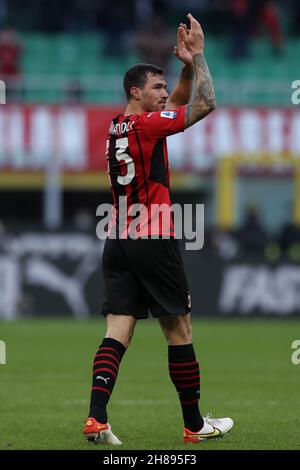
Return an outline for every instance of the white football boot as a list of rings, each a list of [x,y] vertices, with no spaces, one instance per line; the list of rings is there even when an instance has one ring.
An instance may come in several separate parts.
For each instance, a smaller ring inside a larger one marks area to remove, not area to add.
[[[204,418],[204,425],[201,430],[197,432],[193,432],[186,428],[184,428],[183,437],[185,442],[192,442],[194,443],[214,438],[221,437],[225,434],[231,431],[234,423],[231,418],[219,418],[221,419],[212,418],[209,413],[208,416]]]
[[[84,429],[84,434],[88,441],[96,443],[106,444],[111,445],[121,445],[122,443],[113,433],[111,429],[111,425],[108,423],[103,424],[99,423],[96,419],[90,417],[86,421]]]

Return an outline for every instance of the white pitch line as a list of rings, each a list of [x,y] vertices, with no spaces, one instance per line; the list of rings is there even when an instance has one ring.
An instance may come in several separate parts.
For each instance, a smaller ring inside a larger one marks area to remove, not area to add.
[[[156,400],[151,399],[147,400],[124,400],[116,401],[115,404],[128,406],[127,405],[131,406],[158,405],[162,405],[160,404],[167,405],[173,405],[173,403],[170,403],[170,400]]]
[[[174,406],[175,403],[174,400],[159,400],[150,399],[146,400],[114,400],[114,405],[129,406],[142,406],[165,405]],[[281,401],[275,400],[269,400],[265,401],[257,400],[231,400],[229,401],[223,401],[223,405],[228,406],[256,406],[258,402],[262,405],[267,406],[279,406]],[[86,405],[90,402],[85,399],[79,399],[77,400],[67,400],[63,402],[63,405],[70,406],[82,405]],[[205,399],[202,401],[205,402]]]
[[[114,405],[128,406],[143,406],[162,405],[166,405],[170,404],[172,405],[169,400],[156,400],[151,399],[147,400],[116,400],[114,401]],[[88,404],[88,400],[68,400],[63,402],[63,405],[70,406],[82,405],[86,405]]]

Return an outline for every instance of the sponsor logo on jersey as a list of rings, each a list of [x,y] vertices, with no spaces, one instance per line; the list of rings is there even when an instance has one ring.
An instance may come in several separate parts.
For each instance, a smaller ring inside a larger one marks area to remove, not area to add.
[[[160,113],[160,116],[165,118],[174,119],[177,117],[177,112],[171,111],[164,111]]]

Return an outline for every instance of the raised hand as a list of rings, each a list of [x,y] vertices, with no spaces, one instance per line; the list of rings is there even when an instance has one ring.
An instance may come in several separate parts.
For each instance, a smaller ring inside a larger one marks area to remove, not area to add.
[[[186,25],[182,23],[181,22],[179,28],[178,26],[177,35],[177,46],[175,46],[174,51],[175,56],[181,61],[185,64],[193,64],[193,59],[191,54],[188,50],[186,46],[185,41],[184,30],[188,36],[189,33]]]
[[[183,27],[182,32],[186,47],[192,56],[196,82],[193,99],[186,107],[186,128],[187,128],[206,116],[215,109],[216,105],[215,92],[211,75],[208,68],[204,55],[204,35],[200,24],[190,13],[187,15],[190,22],[190,30]]]
[[[192,56],[198,53],[203,53],[204,49],[204,34],[201,26],[199,22],[189,13],[187,16],[190,22],[190,29],[188,29],[183,25],[179,27],[180,31],[180,35],[182,35],[185,45],[188,50]]]

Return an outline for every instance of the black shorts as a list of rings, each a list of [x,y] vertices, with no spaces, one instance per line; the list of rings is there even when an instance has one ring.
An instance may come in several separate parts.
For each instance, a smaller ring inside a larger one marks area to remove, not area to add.
[[[191,305],[191,298],[180,252],[177,239],[159,239],[106,239],[103,254],[104,295],[102,315],[113,314],[128,314],[140,319],[146,319],[150,312],[154,318],[166,315],[180,315],[190,313]]]

